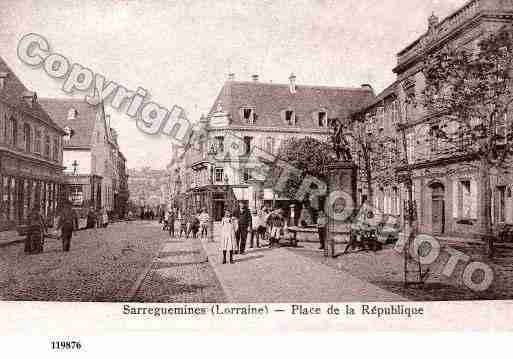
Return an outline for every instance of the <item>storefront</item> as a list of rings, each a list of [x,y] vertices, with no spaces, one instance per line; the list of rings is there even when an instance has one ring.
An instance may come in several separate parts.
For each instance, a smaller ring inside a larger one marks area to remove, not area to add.
[[[102,208],[102,198],[101,194],[102,182],[102,177],[95,175],[66,175],[65,178],[65,195],[74,207],[92,207],[98,210]]]
[[[29,159],[13,154],[0,152],[0,197],[1,201],[0,210],[0,230],[6,230],[13,229],[18,225],[24,224],[31,208],[35,207],[39,207],[44,215],[51,222],[58,206],[60,195],[63,189],[63,182],[62,167],[57,164],[53,164],[35,159]]]

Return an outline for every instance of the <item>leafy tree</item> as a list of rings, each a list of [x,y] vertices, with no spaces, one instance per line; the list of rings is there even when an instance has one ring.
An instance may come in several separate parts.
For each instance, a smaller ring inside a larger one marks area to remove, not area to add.
[[[428,56],[423,70],[426,81],[423,97],[427,111],[438,116],[440,121],[431,134],[453,144],[454,148],[465,153],[475,159],[478,167],[484,196],[482,210],[484,234],[492,247],[491,209],[492,191],[490,181],[492,171],[502,172],[513,152],[511,132],[512,126],[511,105],[513,101],[513,31],[511,26],[505,26],[495,33],[488,35],[478,43],[476,50],[445,48]]]
[[[288,171],[287,181],[281,193],[289,198],[296,198],[296,194],[304,180],[307,176],[311,176],[327,184],[327,166],[337,162],[337,160],[330,144],[311,137],[297,138],[292,137],[286,140],[281,144],[276,161],[272,164],[271,169],[267,178],[267,185],[276,188],[280,177],[284,171]],[[288,168],[283,167],[286,163]]]

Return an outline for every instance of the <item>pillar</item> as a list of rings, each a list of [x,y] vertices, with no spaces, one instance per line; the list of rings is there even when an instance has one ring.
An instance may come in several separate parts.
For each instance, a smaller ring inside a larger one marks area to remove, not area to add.
[[[339,161],[338,163],[328,166],[327,180],[328,182],[328,197],[325,203],[325,210],[328,217],[328,228],[325,249],[325,257],[335,257],[336,253],[335,246],[335,238],[349,240],[349,230],[350,224],[348,221],[349,214],[353,214],[357,207],[357,167],[353,162]]]

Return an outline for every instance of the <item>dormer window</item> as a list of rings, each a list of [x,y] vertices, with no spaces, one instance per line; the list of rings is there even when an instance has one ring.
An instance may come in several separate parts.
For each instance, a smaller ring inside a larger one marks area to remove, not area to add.
[[[318,126],[321,127],[327,127],[328,123],[327,118],[327,114],[325,111],[321,111],[317,113]]]
[[[282,112],[283,120],[287,126],[294,126],[297,124],[296,121],[296,116],[294,111],[292,110],[286,110]]]
[[[256,115],[254,109],[249,107],[245,107],[241,109],[241,116],[244,122],[248,124],[254,124],[256,120]]]
[[[0,72],[0,90],[4,89],[6,85],[6,81],[8,76],[8,73],[6,72]]]
[[[78,111],[74,108],[70,108],[68,112],[68,114],[67,119],[70,120],[75,120],[78,114]]]

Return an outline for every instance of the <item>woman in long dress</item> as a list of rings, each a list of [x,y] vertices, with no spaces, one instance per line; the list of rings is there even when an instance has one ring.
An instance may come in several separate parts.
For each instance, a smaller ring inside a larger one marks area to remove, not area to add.
[[[231,216],[231,212],[229,210],[225,210],[225,215],[222,219],[221,224],[221,247],[223,254],[223,264],[227,264],[227,257],[226,259],[227,251],[229,254],[229,262],[233,264],[233,253],[236,248],[236,237],[237,225],[235,219]]]

